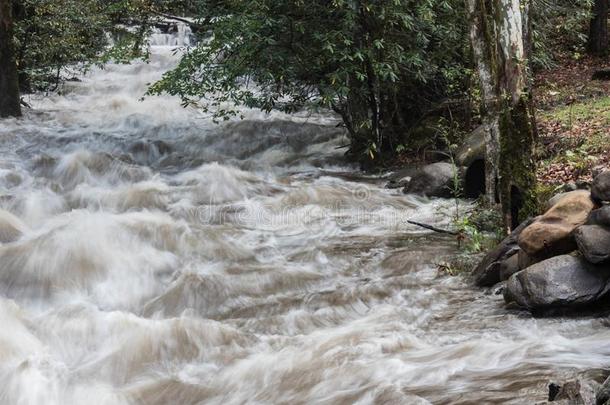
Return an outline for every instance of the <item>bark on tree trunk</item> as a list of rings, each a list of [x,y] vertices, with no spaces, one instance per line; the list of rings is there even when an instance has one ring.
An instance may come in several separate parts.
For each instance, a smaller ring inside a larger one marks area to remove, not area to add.
[[[13,28],[12,7],[11,0],[0,0],[0,117],[15,116],[21,116],[18,78],[15,58],[13,38]]]
[[[607,53],[609,48],[608,37],[608,6],[609,0],[595,0],[593,8],[593,15],[590,24],[588,43],[588,51],[595,54],[602,54]]]
[[[482,98],[482,112],[484,124],[486,128],[486,193],[488,201],[492,206],[498,206],[501,211],[507,231],[537,208],[533,192],[535,185],[535,166],[532,158],[534,142],[534,120],[531,114],[531,98],[528,88],[528,73],[525,61],[524,26],[524,18],[519,0],[467,0],[471,27],[470,36],[475,61],[477,66]]]

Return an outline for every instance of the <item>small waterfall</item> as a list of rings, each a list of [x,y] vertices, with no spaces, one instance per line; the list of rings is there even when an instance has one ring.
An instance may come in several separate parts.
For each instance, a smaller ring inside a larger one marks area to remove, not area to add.
[[[188,24],[181,22],[167,21],[168,28],[163,31],[159,28],[155,27],[147,40],[151,46],[176,46],[180,47],[187,46],[191,46],[195,44],[195,38],[191,28]]]

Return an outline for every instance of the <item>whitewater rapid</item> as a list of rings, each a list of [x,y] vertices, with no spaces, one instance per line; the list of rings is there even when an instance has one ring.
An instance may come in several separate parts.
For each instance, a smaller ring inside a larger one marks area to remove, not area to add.
[[[59,94],[30,96],[25,118],[0,120],[0,238],[0,404],[123,404],[434,404],[531,403],[545,400],[548,382],[586,376],[610,365],[610,331],[601,319],[536,319],[523,312],[507,310],[498,294],[473,288],[465,278],[445,275],[436,265],[457,251],[455,240],[411,226],[406,219],[449,227],[454,202],[424,199],[383,188],[384,179],[359,173],[342,159],[346,139],[332,114],[267,115],[246,109],[245,120],[214,125],[209,117],[166,96],[141,98],[147,86],[176,63],[173,39],[157,35],[150,62],[106,66],[65,85]]]

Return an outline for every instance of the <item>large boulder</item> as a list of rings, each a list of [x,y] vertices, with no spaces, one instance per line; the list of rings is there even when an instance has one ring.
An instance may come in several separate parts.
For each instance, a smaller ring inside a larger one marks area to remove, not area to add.
[[[610,171],[604,171],[597,175],[594,179],[591,188],[591,197],[596,201],[610,201]]]
[[[404,193],[408,193],[417,194],[429,197],[440,197],[449,198],[453,196],[455,176],[460,174],[457,167],[450,163],[444,162],[439,162],[424,166],[412,175],[411,180],[404,189]]]
[[[531,310],[558,308],[577,308],[592,304],[604,297],[610,289],[610,266],[598,266],[590,263],[582,258],[568,255],[561,255],[537,263],[515,274],[509,278],[504,292],[504,298],[506,302],[514,302],[521,306]]]
[[[418,173],[418,169],[413,167],[408,167],[396,171],[391,174],[388,178],[388,183],[386,184],[386,188],[394,189],[395,188],[402,188],[406,187],[416,173]]]
[[[574,235],[579,250],[588,261],[592,263],[601,263],[610,261],[610,228],[597,225],[583,225],[576,229]]]
[[[577,248],[573,233],[578,226],[585,224],[589,214],[595,207],[588,191],[583,189],[567,193],[546,212],[524,230],[519,237],[518,245],[525,253],[536,261],[571,252]]]
[[[514,254],[501,262],[500,267],[500,280],[505,281],[514,274],[523,269],[519,260],[519,254]]]
[[[0,243],[9,243],[15,241],[20,238],[25,231],[26,231],[27,227],[21,220],[9,212],[4,210],[0,209]]]
[[[578,190],[571,190],[569,191],[564,191],[554,195],[547,201],[545,207],[544,206],[545,211],[550,209],[565,197],[571,193]]]
[[[598,209],[593,210],[589,215],[587,222],[587,224],[594,225],[610,226],[610,205],[606,205]]]
[[[533,222],[534,219],[528,219],[518,226],[514,231],[492,250],[488,253],[474,270],[473,273],[475,283],[479,286],[491,286],[508,278],[510,272],[514,270],[515,265],[514,261],[517,257],[520,249],[517,244],[519,236],[524,229]],[[507,261],[512,258],[510,262]]]
[[[485,137],[485,127],[481,125],[478,127],[467,136],[461,146],[456,150],[455,157],[456,164],[467,167],[477,160],[481,160],[485,159],[486,148]]]

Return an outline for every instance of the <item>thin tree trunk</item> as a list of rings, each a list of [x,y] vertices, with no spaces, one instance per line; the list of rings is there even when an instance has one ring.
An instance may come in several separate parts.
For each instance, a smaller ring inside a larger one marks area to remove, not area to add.
[[[473,52],[475,62],[476,61],[481,94],[481,104],[483,116],[483,124],[485,128],[486,158],[486,166],[485,181],[487,202],[494,207],[499,201],[499,195],[497,191],[497,180],[499,176],[499,124],[497,106],[498,83],[496,81],[496,69],[493,45],[490,39],[493,35],[493,27],[487,23],[488,14],[485,1],[481,0],[468,0],[468,9],[471,23],[470,36]]]
[[[534,142],[533,127],[535,123],[531,114],[531,97],[528,89],[527,68],[524,60],[526,55],[524,46],[523,17],[519,0],[467,0],[471,29],[470,36],[481,88],[483,121],[486,128],[486,191],[488,202],[493,205],[499,205],[507,231],[532,211],[536,209],[535,199],[532,191],[535,186],[535,166],[532,158]]]
[[[603,54],[608,52],[609,46],[608,39],[609,41],[608,32],[608,4],[609,0],[595,0],[593,8],[593,15],[590,24],[588,43],[588,51],[595,54]]]
[[[18,78],[13,39],[13,28],[12,5],[11,0],[0,0],[0,117],[17,116],[21,116]]]

